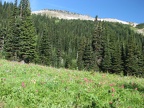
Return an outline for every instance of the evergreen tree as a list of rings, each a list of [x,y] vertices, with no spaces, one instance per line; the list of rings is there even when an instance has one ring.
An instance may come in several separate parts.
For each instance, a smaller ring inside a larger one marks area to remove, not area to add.
[[[98,21],[98,17],[96,16],[94,23],[95,21],[95,30],[94,34],[92,38],[92,42],[93,56],[93,65],[95,66],[93,66],[95,70],[99,71],[100,70],[100,66],[102,61],[103,45],[101,44],[103,44],[102,40],[103,42],[102,37],[102,28],[101,23],[102,22]]]
[[[125,63],[126,65],[126,49],[124,44],[123,42],[121,49],[121,55],[122,63],[123,75],[126,76],[127,74],[126,67]]]
[[[111,72],[113,73],[120,74],[122,71],[123,70],[122,67],[121,52],[121,48],[119,44],[115,43],[114,48],[114,49],[111,60],[112,66],[111,64],[112,68],[111,66]]]
[[[4,51],[3,50],[4,42],[4,37],[6,36],[6,32],[5,29],[1,28],[0,31],[0,52]]]
[[[77,65],[79,70],[82,70],[84,67],[83,61],[83,57],[85,46],[86,42],[85,44],[85,38],[83,38],[83,39],[79,41],[78,49],[77,56]]]
[[[20,24],[18,12],[17,4],[17,0],[15,0],[15,2],[12,16],[11,23],[12,36],[13,38],[12,37],[13,41],[13,46],[11,46],[13,50],[13,60],[18,60],[19,58],[18,51],[19,53],[19,39],[20,35],[19,37],[20,31]]]
[[[103,58],[101,66],[103,72],[110,72],[111,70],[111,58],[110,47],[109,49],[110,45],[109,40],[109,36],[106,36],[104,47]],[[104,34],[107,35],[109,34]]]
[[[83,56],[84,68],[87,70],[91,70],[92,68],[92,51],[91,44],[89,42],[85,47],[84,53]]]
[[[42,62],[40,63],[47,65],[51,65],[51,55],[52,57],[51,52],[52,51],[51,48],[50,40],[49,39],[47,31],[46,33],[46,29],[45,27],[42,35],[42,36],[40,40],[39,49],[39,53],[40,59],[38,60]]]
[[[35,57],[36,46],[35,41],[36,43],[36,33],[33,22],[32,21],[30,6],[29,0],[21,0],[20,5],[20,12],[21,18],[22,22],[21,20],[20,31],[20,41],[19,39],[20,47],[19,45],[20,49],[19,51],[20,57],[20,59],[23,60],[28,63],[29,62],[33,61]]]
[[[136,57],[134,53],[135,47],[135,45],[133,39],[129,39],[128,46],[127,44],[126,51],[126,61],[125,68],[126,66],[125,71],[125,75],[135,75],[137,71],[138,66],[136,61]]]

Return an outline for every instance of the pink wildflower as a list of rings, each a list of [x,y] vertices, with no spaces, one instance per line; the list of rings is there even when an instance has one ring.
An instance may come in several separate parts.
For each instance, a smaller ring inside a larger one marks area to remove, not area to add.
[[[115,92],[115,90],[116,89],[112,88],[112,92]]]
[[[83,79],[85,80],[83,81],[88,82],[88,79],[86,78]]]
[[[115,85],[113,83],[109,85],[111,86],[111,87]]]
[[[122,85],[121,88],[124,88],[124,85]]]
[[[24,89],[26,87],[24,82],[23,81],[21,85]]]
[[[114,96],[114,94],[111,95]]]
[[[112,104],[112,102],[109,102],[109,104]]]

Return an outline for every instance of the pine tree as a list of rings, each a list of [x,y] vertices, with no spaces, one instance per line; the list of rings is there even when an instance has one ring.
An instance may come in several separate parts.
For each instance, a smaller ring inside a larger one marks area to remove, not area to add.
[[[134,53],[135,47],[135,45],[133,39],[129,39],[128,44],[126,48],[126,58],[125,63],[126,61],[125,68],[126,66],[125,71],[125,75],[135,75],[137,71],[138,66],[136,61],[136,57]]]
[[[83,57],[84,52],[85,48],[85,43],[86,45],[85,40],[85,38],[83,38],[83,39],[79,41],[78,49],[77,56],[77,65],[79,70],[82,70],[84,68]]]
[[[44,27],[44,30],[40,41],[39,48],[39,53],[40,59],[38,60],[40,60],[42,64],[49,65],[51,65],[51,58],[52,54],[51,53],[52,51],[49,36],[48,38],[48,33],[46,31],[46,27]]]
[[[33,22],[32,21],[30,6],[29,0],[21,0],[20,5],[20,14],[21,18],[22,22],[21,20],[20,31],[20,41],[19,39],[20,45],[20,49],[19,51],[20,59],[23,60],[28,63],[28,62],[32,62],[34,60],[35,56],[35,52],[36,48],[35,50],[36,46],[35,48],[36,44],[35,46],[36,42],[36,33]]]
[[[120,74],[122,71],[123,70],[122,67],[121,52],[121,48],[119,44],[115,43],[113,53],[111,59],[111,64],[112,62],[111,69],[112,74],[113,73]]]
[[[102,28],[101,23],[102,22],[98,21],[98,17],[96,16],[94,23],[95,21],[95,31],[92,38],[92,42],[93,56],[93,65],[95,66],[93,66],[95,70],[99,71],[100,70],[100,66],[102,61],[103,45],[101,44],[103,44],[102,35]]]
[[[56,67],[60,68],[61,66],[62,55],[61,44],[61,40],[59,38],[57,41],[56,54],[56,58],[57,64],[56,62]]]
[[[106,35],[106,38],[104,42],[105,42],[104,47],[103,58],[101,66],[102,71],[105,72],[110,72],[111,70],[111,54],[110,50],[109,46],[110,48],[109,38],[108,34],[104,34]]]
[[[19,18],[17,4],[17,0],[15,0],[14,8],[12,17],[11,26],[12,33],[13,37],[12,40],[13,38],[13,46],[11,46],[13,50],[13,60],[18,60],[19,58],[18,51],[19,53],[19,39],[20,35],[19,37],[20,31],[20,22],[18,16]]]
[[[6,32],[5,29],[1,28],[0,31],[0,52],[4,51],[3,50],[4,44],[4,37],[6,36]]]
[[[135,75],[137,76],[141,76],[143,72],[144,68],[143,66],[144,64],[142,52],[142,48],[140,48],[138,44],[137,46],[136,44],[134,53],[136,57],[136,61],[135,61],[137,65],[137,67]],[[141,45],[140,45],[141,47],[143,46]]]
[[[85,47],[84,53],[83,56],[84,68],[87,70],[91,70],[92,68],[92,48],[90,43],[88,43]]]
[[[126,68],[126,64],[125,66],[126,62],[126,49],[124,44],[123,42],[121,49],[121,55],[122,63],[123,75],[126,76],[127,75]]]
[[[6,59],[14,60],[18,60],[19,43],[19,34],[20,32],[19,27],[18,16],[17,1],[18,0],[15,0],[15,3],[12,9],[12,13],[9,19],[9,23],[7,27],[7,35],[5,37],[5,44],[4,48],[5,52],[6,56],[5,54]]]

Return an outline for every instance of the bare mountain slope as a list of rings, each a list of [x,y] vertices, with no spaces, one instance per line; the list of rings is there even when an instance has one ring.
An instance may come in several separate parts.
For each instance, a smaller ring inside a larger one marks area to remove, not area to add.
[[[67,11],[60,10],[56,10],[44,9],[46,10],[34,11],[31,13],[35,14],[48,15],[50,17],[56,17],[60,19],[68,19],[66,20],[75,19],[86,20],[90,20],[94,21],[94,18],[87,15],[83,15],[75,13],[74,13]],[[97,20],[112,22],[118,22],[119,23],[131,25],[135,27],[137,24],[136,23],[128,22],[116,19],[108,18],[100,18]]]

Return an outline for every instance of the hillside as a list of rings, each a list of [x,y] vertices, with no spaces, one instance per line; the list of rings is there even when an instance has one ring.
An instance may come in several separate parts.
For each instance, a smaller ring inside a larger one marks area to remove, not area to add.
[[[34,108],[38,107],[39,108],[43,107],[52,108],[76,108],[80,107],[95,108],[103,108],[101,107],[110,108],[144,108],[144,79],[132,77],[121,77],[116,75],[112,75],[104,73],[90,72],[71,70],[64,69],[60,68],[58,69],[51,67],[46,67],[38,65],[30,64],[24,64],[17,62],[11,62],[4,60],[0,59],[0,107],[11,108]]]
[[[136,27],[139,34],[140,33],[144,35],[144,23],[140,23],[142,24],[138,24]]]
[[[1,15],[0,19],[0,56],[8,60],[15,61],[24,61],[27,63],[33,63],[60,68],[74,69],[78,70],[97,71],[105,72],[113,74],[123,75],[128,76],[126,75],[133,76],[144,77],[144,66],[143,68],[144,62],[144,55],[143,51],[144,45],[144,37],[140,34],[133,31],[133,27],[129,25],[118,23],[103,21],[81,20],[69,20],[50,17],[46,15],[32,14],[31,16],[31,11],[28,12],[27,9],[20,9],[12,10],[15,8],[20,8],[12,4],[7,3],[7,4],[0,6],[2,10],[0,10]],[[67,11],[63,11],[51,10],[52,11],[64,14],[79,15],[75,13],[71,13]],[[31,8],[27,7],[29,9]]]
[[[59,19],[74,20],[79,20],[77,19],[82,20],[87,20],[94,21],[95,18],[92,17],[87,15],[83,15],[76,13],[71,12],[62,10],[44,9],[45,10],[33,11],[32,14],[41,15],[45,15],[51,17],[59,18]],[[135,32],[139,33],[144,35],[144,29],[140,27],[143,27],[143,24],[138,24],[134,22],[123,21],[115,18],[98,18],[99,21],[114,22],[123,24],[128,25],[130,25]]]
[[[50,17],[55,17],[61,19],[68,19],[66,20],[75,19],[86,20],[90,20],[94,21],[94,18],[87,15],[83,15],[75,13],[74,13],[67,11],[60,10],[56,10],[44,9],[46,10],[34,11],[31,13],[34,14],[46,15]],[[135,27],[137,24],[138,23],[129,22],[116,19],[112,18],[99,18],[98,20],[102,21],[115,22],[121,23],[124,24],[130,25]]]

